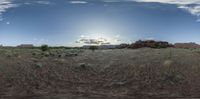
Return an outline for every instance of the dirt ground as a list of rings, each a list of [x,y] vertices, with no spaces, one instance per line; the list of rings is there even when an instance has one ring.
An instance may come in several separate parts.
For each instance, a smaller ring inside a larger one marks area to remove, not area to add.
[[[176,49],[172,48],[162,49],[149,49],[151,48],[133,49],[94,50],[96,51],[79,49],[50,49],[49,51],[43,52],[38,49],[28,49],[6,48],[0,48],[0,99],[103,99],[126,99],[141,98],[148,99],[150,98],[157,99],[164,98],[162,99],[173,98],[191,98],[200,97],[200,49]]]

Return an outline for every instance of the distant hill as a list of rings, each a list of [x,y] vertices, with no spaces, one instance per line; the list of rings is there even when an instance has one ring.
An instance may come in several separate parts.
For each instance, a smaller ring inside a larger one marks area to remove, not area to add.
[[[195,43],[192,42],[188,43],[175,43],[174,46],[176,48],[200,48],[200,45],[199,45]]]

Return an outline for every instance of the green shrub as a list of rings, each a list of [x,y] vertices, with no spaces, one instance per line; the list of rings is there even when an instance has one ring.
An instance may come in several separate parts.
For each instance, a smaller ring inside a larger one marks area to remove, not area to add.
[[[160,44],[156,43],[157,44],[153,44],[155,45],[151,48],[159,48],[157,49],[163,48],[167,48],[167,46],[165,45]]]
[[[50,49],[49,48],[48,45],[42,45],[41,48],[42,51],[46,51]]]
[[[32,53],[33,57],[34,56],[38,54],[35,52]]]
[[[183,75],[176,73],[164,73],[162,80],[164,83],[174,84],[181,83],[184,79]]]
[[[41,63],[37,63],[33,66],[35,66],[35,69],[42,68],[43,66],[43,64]]]
[[[99,48],[98,47],[98,46],[90,46],[89,49],[93,51],[94,51]]]

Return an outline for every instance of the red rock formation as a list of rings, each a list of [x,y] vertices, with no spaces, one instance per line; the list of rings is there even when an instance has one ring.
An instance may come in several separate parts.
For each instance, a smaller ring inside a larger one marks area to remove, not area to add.
[[[140,40],[138,41],[137,41],[129,46],[131,47],[129,48],[141,48],[145,47],[154,48],[163,48],[172,47],[172,45],[171,45],[167,42],[163,41],[159,41],[149,40],[144,41]]]

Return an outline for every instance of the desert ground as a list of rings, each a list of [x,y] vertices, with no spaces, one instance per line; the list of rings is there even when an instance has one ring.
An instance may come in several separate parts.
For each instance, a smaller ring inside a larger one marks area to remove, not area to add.
[[[58,49],[51,49],[47,51],[42,51],[38,49],[0,48],[0,99],[132,99],[151,98],[155,99],[166,98],[191,98],[200,97],[200,49],[179,49],[175,48],[157,49],[146,48],[136,49],[120,49],[98,50],[74,49],[66,49],[62,48]]]

